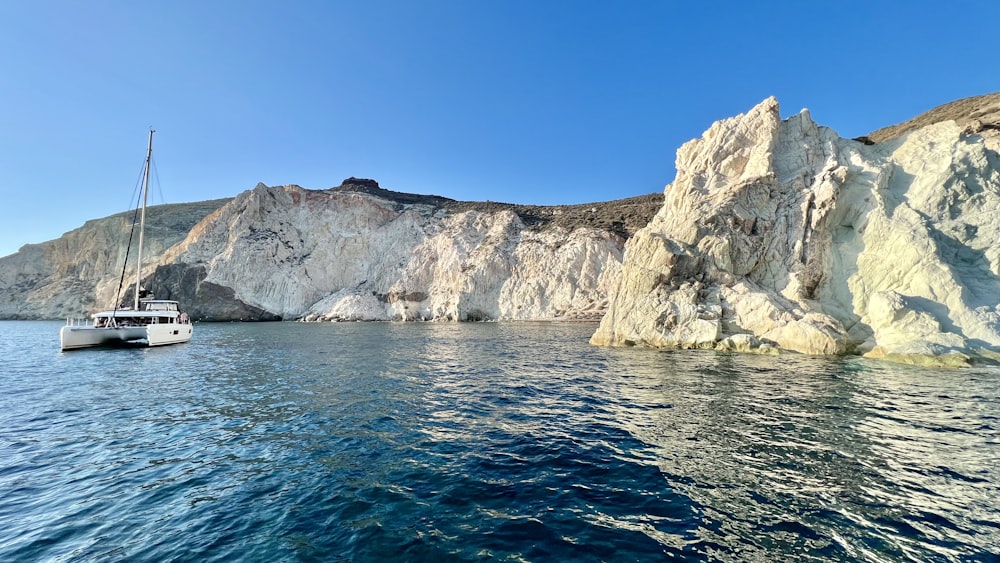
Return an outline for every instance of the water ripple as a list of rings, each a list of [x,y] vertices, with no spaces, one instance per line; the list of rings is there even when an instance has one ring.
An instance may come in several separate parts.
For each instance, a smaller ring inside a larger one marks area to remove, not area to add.
[[[586,344],[592,325],[524,324],[335,324],[201,325],[195,342],[175,348],[56,352],[56,323],[0,323],[0,350],[8,360],[0,384],[0,560],[99,561],[658,561],[663,559],[729,561],[987,561],[1000,551],[1000,370],[946,371],[899,367],[859,360],[595,348]]]

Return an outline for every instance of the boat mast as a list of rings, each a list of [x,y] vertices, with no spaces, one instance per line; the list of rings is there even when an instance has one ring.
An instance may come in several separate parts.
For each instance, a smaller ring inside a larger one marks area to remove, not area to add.
[[[137,266],[134,305],[134,309],[139,311],[139,300],[141,277],[142,259],[144,232],[145,213],[148,200],[148,192],[151,162],[152,142],[154,130],[150,127],[147,154],[144,170],[143,181],[143,200],[140,217],[140,228],[137,257]]]

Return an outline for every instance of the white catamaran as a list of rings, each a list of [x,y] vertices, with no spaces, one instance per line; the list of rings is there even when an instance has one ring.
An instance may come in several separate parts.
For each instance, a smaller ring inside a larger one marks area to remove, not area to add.
[[[114,309],[92,314],[92,323],[80,323],[70,319],[60,332],[61,350],[67,350],[124,343],[131,343],[155,346],[187,342],[192,338],[193,327],[186,313],[180,312],[178,301],[149,299],[142,298],[141,281],[142,254],[145,217],[148,196],[153,132],[151,128],[143,176],[142,199],[136,269],[135,294],[132,308],[119,308],[117,295]]]

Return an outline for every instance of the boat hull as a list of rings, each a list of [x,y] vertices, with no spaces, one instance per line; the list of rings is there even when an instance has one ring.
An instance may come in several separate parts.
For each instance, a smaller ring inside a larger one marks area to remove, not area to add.
[[[192,324],[154,324],[145,327],[147,334],[146,338],[149,346],[154,346],[167,345],[187,342],[191,339],[193,331]]]
[[[193,331],[192,324],[151,324],[153,325],[125,327],[64,326],[60,332],[60,344],[62,350],[69,350],[129,343],[151,346],[160,346],[187,342],[191,339]]]

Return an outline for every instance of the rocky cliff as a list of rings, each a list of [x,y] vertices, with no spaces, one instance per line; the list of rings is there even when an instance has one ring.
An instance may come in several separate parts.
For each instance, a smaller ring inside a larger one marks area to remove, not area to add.
[[[135,212],[124,212],[104,218],[88,221],[81,227],[68,232],[58,239],[39,244],[24,245],[17,253],[0,258],[0,319],[49,319],[80,315],[112,304],[126,257],[126,248]],[[203,202],[154,206],[148,210],[145,240],[144,263],[155,262],[167,248],[181,241],[195,224],[229,200],[222,199]],[[134,261],[136,257],[134,251],[129,258],[130,277],[134,280]]]
[[[159,298],[180,299],[195,320],[460,320],[599,319],[607,306],[607,292],[619,269],[625,239],[648,222],[663,200],[658,194],[596,204],[567,206],[526,206],[492,202],[468,202],[383,190],[374,181],[351,178],[331,190],[308,190],[295,186],[270,187],[259,185],[231,200],[151,209],[148,217],[159,219],[148,232],[143,285]],[[22,248],[19,253],[0,259],[0,318],[51,318],[78,314],[110,305],[115,299],[131,215],[123,214],[90,222],[58,240]]]
[[[638,206],[641,223],[647,222],[660,198],[646,197],[618,203],[619,218],[602,228],[578,224],[572,228],[562,225],[560,209],[529,209],[503,204],[468,205],[441,198],[382,191],[373,181],[350,179],[341,187],[329,190],[306,190],[296,186],[269,187],[262,185],[244,193],[195,226],[186,239],[165,253],[149,284],[156,294],[190,303],[194,318],[228,319],[379,320],[506,320],[599,318],[606,308],[608,289],[618,273],[625,238],[615,230],[628,231],[628,208]],[[608,217],[593,207],[591,215]]]
[[[745,114],[718,122],[677,151],[677,178],[660,194],[587,205],[545,207],[489,202],[468,202],[384,190],[373,181],[352,178],[330,190],[258,186],[232,199],[151,209],[144,285],[159,297],[182,300],[193,318],[205,320],[471,320],[602,319],[591,341],[598,344],[709,348],[774,353],[784,350],[813,354],[857,353],[904,362],[962,365],[980,358],[1000,358],[1000,155],[1000,93],[947,104],[909,121],[851,141],[814,122],[806,110],[782,121],[776,99],[767,99]],[[131,214],[122,214],[91,222],[55,241],[27,246],[0,261],[0,318],[59,318],[107,306],[115,301]]]
[[[768,99],[743,115],[720,121],[677,151],[677,178],[665,189],[665,203],[654,219],[628,242],[620,277],[612,290],[610,307],[591,341],[598,344],[712,348],[774,352],[781,349],[813,354],[858,353],[905,362],[965,364],[977,356],[994,356],[1000,345],[1000,244],[997,221],[1000,216],[1000,159],[993,134],[1000,120],[990,96],[963,107],[987,108],[975,116],[952,105],[933,115],[856,140],[841,139],[833,130],[816,125],[806,110],[782,121],[776,99]]]

